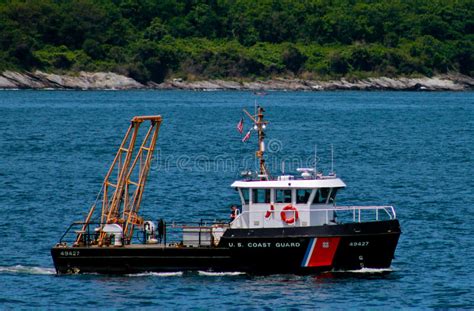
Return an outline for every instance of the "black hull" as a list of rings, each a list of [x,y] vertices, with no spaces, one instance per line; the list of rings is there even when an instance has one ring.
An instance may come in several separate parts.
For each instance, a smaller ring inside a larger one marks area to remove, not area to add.
[[[128,274],[146,272],[208,271],[223,272],[231,272],[238,271],[256,274],[284,273],[307,274],[338,270],[344,271],[365,268],[389,268],[401,233],[398,220],[357,223],[311,227],[255,229],[228,229],[216,247],[164,247],[160,245],[131,245],[123,247],[54,247],[51,251],[56,270],[59,274],[72,273]]]

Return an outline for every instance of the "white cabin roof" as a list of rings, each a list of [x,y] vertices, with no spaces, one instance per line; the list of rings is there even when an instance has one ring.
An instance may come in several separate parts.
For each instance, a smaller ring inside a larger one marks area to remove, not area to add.
[[[230,186],[236,188],[300,188],[306,189],[321,188],[342,188],[347,186],[340,178],[323,178],[321,179],[304,179],[282,180],[242,180],[236,181]]]

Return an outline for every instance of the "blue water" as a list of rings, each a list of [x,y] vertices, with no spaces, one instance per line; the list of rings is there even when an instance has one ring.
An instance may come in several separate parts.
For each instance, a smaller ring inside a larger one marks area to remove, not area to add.
[[[474,236],[473,195],[474,93],[336,92],[306,93],[271,93],[258,101],[267,108],[269,163],[274,171],[279,169],[282,160],[287,160],[286,171],[313,158],[315,144],[318,150],[318,166],[326,172],[330,169],[330,144],[334,144],[335,170],[349,186],[338,197],[339,204],[395,205],[403,231],[390,274],[362,273],[346,276],[307,276],[279,275],[260,277],[246,275],[154,274],[121,277],[90,275],[55,277],[49,251],[72,221],[82,220],[94,200],[103,178],[132,116],[143,114],[161,114],[164,118],[159,140],[159,159],[154,163],[142,206],[143,215],[153,219],[198,221],[200,217],[226,218],[229,204],[237,201],[236,193],[229,186],[243,167],[254,165],[252,143],[242,144],[235,128],[243,107],[253,110],[254,96],[248,92],[131,91],[122,92],[0,91],[0,285],[0,308],[135,308],[195,308],[199,309],[296,308],[354,309],[407,308],[474,308]]]

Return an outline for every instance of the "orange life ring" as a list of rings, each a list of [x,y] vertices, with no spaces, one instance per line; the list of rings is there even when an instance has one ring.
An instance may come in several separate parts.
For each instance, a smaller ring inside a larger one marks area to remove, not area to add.
[[[290,204],[283,208],[280,214],[282,221],[286,222],[288,224],[292,224],[296,222],[299,218],[299,213],[296,207],[295,207]],[[289,218],[287,218],[287,214],[285,214],[289,211],[290,211],[294,213],[294,216]]]
[[[274,211],[274,209],[275,209],[273,204],[270,205],[270,210],[268,210],[266,211],[265,218],[269,218]]]

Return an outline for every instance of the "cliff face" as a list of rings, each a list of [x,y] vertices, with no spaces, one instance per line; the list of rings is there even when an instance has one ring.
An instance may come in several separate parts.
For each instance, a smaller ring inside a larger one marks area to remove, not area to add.
[[[52,74],[46,73],[39,71],[24,73],[5,71],[0,76],[0,88],[9,89],[13,88],[24,89],[78,89],[85,90],[94,89],[98,90],[103,89],[118,89],[122,90],[129,89],[138,89],[146,87],[133,79],[124,76],[109,72],[105,73],[101,72],[95,73],[85,72],[81,72],[76,76]]]
[[[168,81],[155,86],[156,88],[167,89],[188,89],[197,90],[210,89],[223,90],[227,89],[242,90],[250,90],[254,91],[261,90],[313,91],[336,90],[415,90],[438,91],[455,91],[472,90],[474,87],[474,79],[466,76],[458,75],[445,75],[431,78],[426,77],[422,78],[390,78],[384,77],[350,81],[345,79],[329,81],[323,81],[292,79],[280,79],[238,83],[238,82],[218,80],[190,82],[176,80]]]
[[[189,82],[178,79],[169,80],[159,84],[151,82],[145,85],[138,82],[131,78],[110,72],[104,73],[81,72],[76,76],[52,74],[39,71],[22,73],[9,71],[4,71],[0,76],[0,89],[63,89],[96,90],[159,89],[211,90],[249,90],[253,91],[262,90],[309,91],[338,90],[415,90],[438,91],[461,91],[474,89],[474,78],[457,74],[440,75],[430,78],[426,77],[420,78],[391,78],[383,77],[349,81],[345,79],[329,81],[323,81],[292,79],[261,80],[249,82],[242,82],[218,80],[200,81]]]

